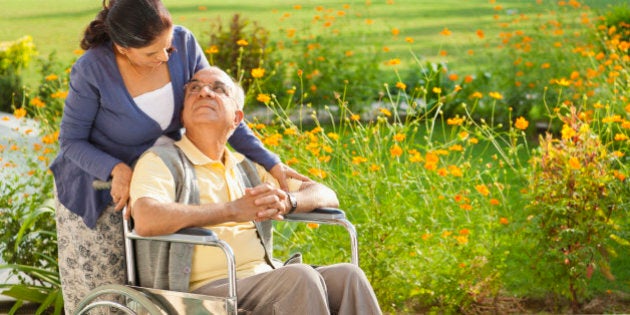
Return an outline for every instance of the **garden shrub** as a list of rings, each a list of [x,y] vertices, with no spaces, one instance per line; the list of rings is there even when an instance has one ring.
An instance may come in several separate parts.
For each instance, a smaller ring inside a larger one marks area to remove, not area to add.
[[[14,104],[21,104],[24,95],[23,90],[22,70],[26,67],[37,52],[30,36],[25,36],[17,40],[9,42],[0,42],[0,111],[5,112],[12,112]]]
[[[528,206],[529,219],[528,234],[532,243],[532,267],[537,275],[536,283],[547,291],[570,298],[573,312],[578,313],[586,295],[586,288],[594,272],[600,272],[610,280],[614,278],[607,260],[611,254],[611,244],[615,238],[619,238],[617,222],[626,203],[624,200],[628,190],[617,168],[620,166],[617,155],[610,151],[590,126],[584,114],[572,107],[560,116],[563,123],[560,139],[555,139],[548,133],[540,142],[540,151],[532,160],[532,174],[530,180],[531,202]]]

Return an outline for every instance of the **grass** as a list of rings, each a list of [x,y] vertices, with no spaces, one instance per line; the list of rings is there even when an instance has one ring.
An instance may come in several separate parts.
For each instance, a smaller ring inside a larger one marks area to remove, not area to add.
[[[361,38],[350,36],[346,40],[371,45],[381,42],[390,35],[393,28],[400,29],[399,40],[390,46],[391,54],[407,56],[406,52],[411,49],[425,56],[437,56],[441,49],[449,50],[449,64],[463,70],[475,70],[473,63],[467,63],[466,52],[455,45],[445,43],[438,33],[446,27],[453,31],[454,42],[463,42],[469,50],[476,29],[487,29],[493,23],[494,7],[501,4],[507,14],[517,15],[521,12],[538,12],[544,7],[536,5],[536,1],[499,1],[471,0],[445,0],[441,1],[419,0],[393,0],[394,5],[388,4],[389,0],[372,1],[368,10],[360,10],[361,18],[373,20],[373,24],[355,23],[343,25],[344,29],[360,31]],[[101,1],[67,0],[52,1],[32,0],[0,0],[0,41],[11,41],[25,35],[31,35],[42,57],[55,52],[61,61],[71,61],[85,27],[95,16],[101,5]],[[258,21],[271,32],[272,40],[281,40],[287,28],[308,28],[313,17],[318,12],[314,9],[319,6],[341,10],[345,4],[349,5],[348,14],[359,14],[354,8],[365,7],[366,1],[303,1],[281,0],[267,1],[245,0],[234,3],[222,1],[176,0],[164,0],[176,23],[190,28],[202,43],[208,37],[209,21],[219,16],[226,22],[235,12],[254,21]],[[585,2],[593,8],[604,8],[609,5],[621,5],[625,0],[590,0]],[[26,83],[34,83],[27,78],[35,72],[31,67],[27,72]],[[415,40],[411,45],[404,41],[405,36]],[[492,47],[471,47],[475,50],[487,49]],[[302,5],[300,10],[295,10],[294,5]],[[285,13],[291,14],[289,18],[283,19]]]

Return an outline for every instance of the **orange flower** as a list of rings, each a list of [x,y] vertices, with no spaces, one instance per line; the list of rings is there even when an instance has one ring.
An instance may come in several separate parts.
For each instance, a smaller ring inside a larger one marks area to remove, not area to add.
[[[394,144],[390,149],[390,153],[392,156],[393,157],[398,157],[402,155],[403,151],[401,147],[396,144]]]
[[[465,120],[464,118],[456,117],[454,118],[448,118],[447,120],[447,124],[450,125],[462,125]]]
[[[500,201],[497,199],[494,198],[490,199],[490,204],[494,206],[499,205],[500,205]]]
[[[397,88],[403,90],[407,89],[406,88],[406,84],[405,84],[402,82],[397,82],[396,85]]]
[[[490,192],[486,185],[482,184],[478,185],[476,185],[475,188],[480,194],[484,196],[488,196]]]
[[[376,171],[380,170],[380,166],[376,164],[371,164],[369,169],[371,170],[369,171]]]
[[[236,42],[238,46],[247,46],[248,44],[248,42],[244,39],[240,39]]]
[[[521,117],[518,117],[515,123],[515,127],[522,130],[528,129],[527,128],[529,124],[529,123],[525,118]]]
[[[509,224],[509,220],[506,218],[504,217],[502,217],[499,219],[499,223],[503,225],[505,225]]]
[[[441,35],[446,36],[450,36],[452,33],[449,29],[445,27],[440,33]]]
[[[581,164],[579,160],[575,157],[571,157],[569,160],[569,164],[570,168],[577,170],[579,170],[581,168]]]
[[[405,140],[406,136],[405,134],[401,133],[397,133],[397,134],[393,136],[393,138],[395,141],[400,142],[404,140]]]
[[[30,102],[30,104],[38,108],[42,108],[46,107],[45,103],[38,97],[34,97]]]
[[[208,54],[215,54],[219,52],[218,46],[214,45],[211,46],[204,51]]]
[[[357,114],[353,114],[350,116],[350,120],[355,121],[359,121],[361,117],[359,117],[361,116]]]
[[[53,81],[58,79],[58,76],[55,74],[51,74],[45,77],[46,82],[47,81]]]
[[[327,177],[327,173],[323,170],[316,168],[312,168],[308,170],[309,174],[310,174],[315,177],[322,178],[320,179],[324,179]]]
[[[392,35],[396,36],[400,34],[400,30],[397,28],[393,28],[391,31]]]
[[[484,30],[477,30],[476,33],[479,38],[482,39],[486,36],[485,35],[483,31]]]
[[[251,74],[253,78],[261,78],[263,77],[265,73],[265,69],[261,68],[255,68],[251,70]]]
[[[386,63],[389,65],[399,65],[400,63],[400,59],[398,58],[393,58],[395,59],[391,59]]]

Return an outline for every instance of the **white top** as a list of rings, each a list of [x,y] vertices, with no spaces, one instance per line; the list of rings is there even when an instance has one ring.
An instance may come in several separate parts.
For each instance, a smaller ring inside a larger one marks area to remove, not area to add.
[[[174,112],[174,100],[172,84],[170,82],[162,87],[135,97],[134,100],[137,105],[142,111],[159,124],[162,130],[164,130],[170,125]],[[168,137],[162,136],[156,141],[155,145],[160,145],[173,140]]]

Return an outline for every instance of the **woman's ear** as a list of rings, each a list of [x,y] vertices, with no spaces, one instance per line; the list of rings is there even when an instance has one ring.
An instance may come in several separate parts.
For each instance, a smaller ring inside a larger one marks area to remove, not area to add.
[[[125,48],[117,44],[114,44],[115,49],[122,55],[126,55],[128,51],[127,48]]]

